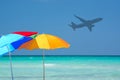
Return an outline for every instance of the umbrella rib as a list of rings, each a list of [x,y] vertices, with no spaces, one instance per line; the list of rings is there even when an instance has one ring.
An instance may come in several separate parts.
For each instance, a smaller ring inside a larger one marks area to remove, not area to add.
[[[35,44],[37,45],[37,49],[39,47],[37,39],[35,39]]]

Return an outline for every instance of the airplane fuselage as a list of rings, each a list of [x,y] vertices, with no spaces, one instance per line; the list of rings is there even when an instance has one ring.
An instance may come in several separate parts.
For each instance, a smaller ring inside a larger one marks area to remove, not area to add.
[[[98,18],[91,20],[85,20],[77,16],[74,16],[77,18],[83,23],[79,24],[75,24],[73,21],[70,26],[69,24],[69,26],[73,28],[74,31],[76,28],[88,27],[89,30],[92,31],[92,27],[94,27],[94,24],[102,20],[102,18]]]

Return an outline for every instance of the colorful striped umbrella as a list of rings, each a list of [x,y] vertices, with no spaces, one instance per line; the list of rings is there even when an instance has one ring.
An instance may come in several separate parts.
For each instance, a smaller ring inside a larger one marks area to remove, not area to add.
[[[2,55],[6,53],[8,53],[8,49],[5,47],[8,47],[10,52],[15,50],[16,49],[22,44],[30,40],[32,40],[32,38],[30,37],[26,37],[21,35],[15,34],[7,34],[9,35],[2,36],[0,39],[0,55]]]
[[[56,36],[48,34],[42,34],[38,35],[33,39],[25,43],[18,48],[20,49],[24,48],[29,50],[38,49],[47,49],[47,50],[51,49],[64,48],[69,48],[70,47],[69,43],[68,43],[62,39]],[[45,70],[44,57],[44,51],[43,53],[43,80],[45,80]]]

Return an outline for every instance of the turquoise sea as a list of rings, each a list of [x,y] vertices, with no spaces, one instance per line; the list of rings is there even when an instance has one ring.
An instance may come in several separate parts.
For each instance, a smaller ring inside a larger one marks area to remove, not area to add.
[[[120,80],[120,56],[45,56],[45,62],[46,76],[46,80]],[[40,56],[12,56],[12,60],[13,70],[14,80],[42,80],[42,57]],[[0,80],[11,80],[10,70],[9,57],[0,57]]]

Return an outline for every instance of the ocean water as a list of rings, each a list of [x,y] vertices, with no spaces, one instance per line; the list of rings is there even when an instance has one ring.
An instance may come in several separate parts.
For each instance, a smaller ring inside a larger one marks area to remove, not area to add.
[[[120,56],[45,56],[45,62],[46,76],[46,80],[120,80]],[[17,57],[19,56],[14,56],[13,58],[12,56],[12,60],[13,70],[14,80],[40,80],[44,79],[42,77],[42,57],[40,56],[23,56]],[[10,68],[9,57],[0,57],[0,80],[11,80]]]

